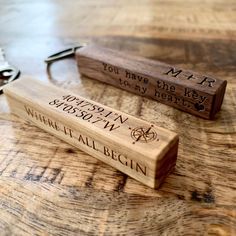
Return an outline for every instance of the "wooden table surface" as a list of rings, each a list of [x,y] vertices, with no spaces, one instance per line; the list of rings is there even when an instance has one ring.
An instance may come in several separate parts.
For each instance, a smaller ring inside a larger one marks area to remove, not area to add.
[[[88,78],[80,77],[73,58],[56,62],[51,66],[52,83],[70,89],[78,94],[174,131],[180,134],[179,154],[176,168],[159,190],[151,189],[68,144],[11,114],[4,95],[0,97],[0,235],[236,235],[236,53],[236,0],[209,0],[189,1],[179,0],[155,1],[151,0],[135,1],[117,0],[61,1],[0,0],[0,47],[4,47],[8,61],[21,69],[22,75],[29,75],[41,80],[48,80],[44,59],[50,54],[81,42],[93,42],[130,53],[154,59],[219,77],[228,81],[227,91],[222,108],[214,121],[204,120],[149,99],[143,98]]]

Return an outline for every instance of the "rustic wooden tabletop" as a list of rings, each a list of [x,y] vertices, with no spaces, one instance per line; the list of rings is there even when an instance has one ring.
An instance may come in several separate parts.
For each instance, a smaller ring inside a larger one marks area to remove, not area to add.
[[[159,190],[151,189],[68,144],[11,114],[4,95],[0,97],[0,235],[227,235],[236,235],[236,79],[236,0],[192,1],[177,0],[159,1],[150,0],[136,1],[117,0],[113,1],[98,0],[82,1],[58,1],[0,0],[0,47],[4,48],[8,61],[22,70],[22,75],[29,75],[41,80],[48,80],[44,59],[50,54],[81,42],[93,42],[137,55],[158,60],[215,76],[227,80],[228,84],[225,99],[221,110],[214,121],[204,120],[152,100],[135,95],[91,79],[80,77],[73,59],[67,59],[53,63],[51,70],[51,82],[58,86],[70,88],[73,92],[176,132],[180,135],[179,151],[177,164],[173,173],[169,175]]]

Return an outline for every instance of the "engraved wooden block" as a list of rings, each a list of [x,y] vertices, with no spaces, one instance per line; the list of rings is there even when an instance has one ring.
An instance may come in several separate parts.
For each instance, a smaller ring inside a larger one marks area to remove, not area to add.
[[[141,182],[153,188],[157,188],[175,165],[177,156],[178,142],[178,135],[165,129],[136,118],[124,113],[95,102],[49,84],[44,84],[35,80],[27,78],[22,78],[9,84],[4,87],[4,92],[7,97],[8,102],[12,112],[29,121],[48,132],[73,145]]]
[[[76,50],[76,58],[80,73],[92,78],[97,79],[101,81],[143,96],[147,96],[165,104],[169,105],[206,119],[213,119],[215,115],[220,109],[222,104],[227,82],[211,77],[175,67],[161,62],[130,55],[117,51],[94,45],[89,45]]]

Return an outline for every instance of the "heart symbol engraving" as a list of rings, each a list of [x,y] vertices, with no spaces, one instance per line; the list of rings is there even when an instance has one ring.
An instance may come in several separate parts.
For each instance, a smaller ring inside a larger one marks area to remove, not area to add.
[[[196,103],[194,106],[198,111],[203,111],[205,109],[204,105]]]

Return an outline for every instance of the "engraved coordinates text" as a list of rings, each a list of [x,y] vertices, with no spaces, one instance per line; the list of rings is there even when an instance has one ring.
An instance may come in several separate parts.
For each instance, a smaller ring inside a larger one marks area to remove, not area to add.
[[[55,108],[58,109],[67,114],[72,115],[77,118],[84,121],[89,122],[90,124],[95,126],[106,130],[111,132],[117,130],[128,121],[128,117],[122,114],[119,114],[116,112],[111,111],[97,104],[82,98],[71,95],[67,95],[63,96],[59,99],[55,99],[49,102],[49,106],[50,105]]]

